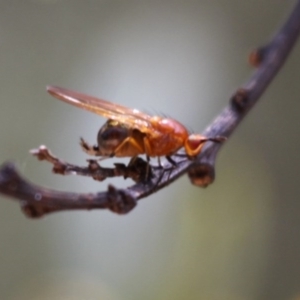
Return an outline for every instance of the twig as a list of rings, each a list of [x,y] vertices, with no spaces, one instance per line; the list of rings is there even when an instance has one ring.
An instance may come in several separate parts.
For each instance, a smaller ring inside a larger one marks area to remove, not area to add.
[[[83,194],[60,192],[36,186],[22,178],[18,173],[13,164],[7,163],[0,168],[0,193],[7,195],[18,200],[21,204],[23,211],[30,217],[40,217],[48,213],[58,211],[80,209],[109,209],[117,213],[127,213],[136,205],[136,201],[147,196],[168,185],[187,172],[193,184],[204,187],[213,182],[215,174],[215,162],[218,152],[221,148],[222,143],[207,142],[203,150],[196,160],[190,160],[183,156],[171,156],[176,163],[176,168],[168,163],[163,168],[152,168],[153,172],[152,177],[146,182],[142,182],[140,177],[144,170],[144,162],[140,161],[142,167],[130,173],[125,166],[108,170],[100,167],[96,167],[99,177],[95,179],[101,180],[105,177],[118,176],[133,176],[138,183],[126,189],[119,189],[109,186],[108,191],[95,194]],[[298,37],[300,29],[300,0],[299,0],[288,19],[267,45],[256,50],[251,54],[249,59],[252,65],[257,66],[256,70],[249,80],[234,93],[228,105],[204,131],[202,135],[210,137],[220,136],[229,137],[244,117],[256,103],[284,63],[292,49]],[[72,171],[72,165],[59,161],[52,161],[48,156],[50,162],[64,168],[63,173],[67,174]],[[89,170],[82,168],[82,175],[91,174]],[[87,168],[91,168],[90,164]]]
[[[79,175],[84,176],[91,177],[95,180],[102,181],[108,178],[123,176],[125,178],[130,178],[136,182],[139,182],[145,180],[144,175],[148,167],[147,163],[142,159],[138,157],[131,161],[127,167],[125,164],[115,163],[115,168],[104,168],[100,166],[97,160],[89,159],[87,167],[82,167],[71,164],[63,161],[54,156],[46,146],[42,145],[38,149],[34,149],[29,152],[40,160],[44,160],[47,161],[53,165],[52,171],[56,174],[67,175]],[[149,175],[151,176],[151,172]]]

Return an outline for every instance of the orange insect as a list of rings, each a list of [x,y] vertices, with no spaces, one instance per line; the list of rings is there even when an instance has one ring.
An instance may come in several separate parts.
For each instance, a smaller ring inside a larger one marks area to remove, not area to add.
[[[81,145],[84,151],[91,155],[106,157],[134,157],[142,154],[146,154],[147,158],[165,156],[170,159],[169,156],[173,154],[183,146],[188,157],[192,158],[198,155],[206,141],[211,141],[220,142],[220,138],[209,138],[196,134],[189,135],[188,131],[182,124],[175,120],[168,118],[156,116],[151,116],[134,109],[127,108],[123,106],[90,96],[62,88],[53,86],[48,86],[47,91],[53,96],[63,101],[83,109],[90,111],[108,118],[108,121],[100,128],[97,138],[98,145],[94,146],[90,146],[81,138]]]

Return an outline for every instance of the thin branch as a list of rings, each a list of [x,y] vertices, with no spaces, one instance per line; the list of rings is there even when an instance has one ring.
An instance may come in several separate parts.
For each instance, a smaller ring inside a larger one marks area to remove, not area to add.
[[[89,159],[87,167],[82,167],[68,163],[54,156],[46,146],[42,145],[38,149],[34,149],[29,152],[38,158],[38,160],[42,160],[47,161],[53,165],[52,172],[56,174],[67,175],[78,175],[82,176],[91,177],[95,180],[99,181],[103,181],[107,178],[118,177],[122,176],[124,179],[131,178],[133,181],[138,182],[145,180],[144,176],[148,168],[148,164],[142,159],[138,157],[131,160],[131,161],[127,167],[125,164],[115,163],[115,168],[104,168],[100,166],[97,160]],[[153,175],[150,172],[149,176]]]
[[[119,189],[109,186],[107,191],[94,194],[83,194],[60,192],[39,187],[27,181],[19,175],[13,164],[7,163],[0,168],[0,193],[7,195],[18,200],[24,212],[30,217],[39,217],[50,212],[79,209],[109,209],[117,213],[127,213],[136,205],[136,201],[147,196],[168,185],[187,172],[193,184],[204,187],[213,182],[215,173],[215,162],[217,155],[223,144],[219,143],[207,142],[203,150],[195,161],[181,155],[172,155],[172,160],[176,162],[176,167],[169,163],[165,164],[163,168],[152,168],[152,176],[145,183],[139,176],[144,173],[145,165],[141,159],[137,168],[130,171],[124,166],[106,170],[98,165],[95,169],[99,176],[97,180],[113,176],[125,176],[133,177],[138,183],[126,189]],[[300,29],[300,0],[299,0],[285,24],[278,31],[267,45],[256,50],[252,53],[249,59],[253,66],[257,66],[256,70],[247,82],[240,87],[232,96],[228,105],[204,131],[203,135],[209,137],[223,136],[228,138],[234,131],[244,117],[256,103],[281,68],[292,49],[299,35]],[[64,174],[69,174],[74,166],[60,161],[52,161],[45,159],[64,168]],[[82,168],[82,174],[94,177],[91,171],[91,164],[86,169]]]

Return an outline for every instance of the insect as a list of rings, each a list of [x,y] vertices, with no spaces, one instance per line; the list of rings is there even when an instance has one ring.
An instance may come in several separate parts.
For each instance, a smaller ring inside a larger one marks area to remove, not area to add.
[[[209,138],[196,134],[189,134],[187,129],[179,122],[173,119],[159,116],[151,116],[138,110],[129,108],[100,99],[60,87],[48,86],[47,91],[53,96],[65,102],[108,118],[107,122],[101,127],[98,133],[96,146],[91,146],[81,138],[81,145],[84,151],[91,155],[103,157],[135,157],[141,154],[146,154],[147,158],[165,156],[171,161],[173,160],[169,157],[182,147],[184,147],[186,153],[189,158],[193,158],[199,154],[203,146],[206,141],[211,141],[220,142],[219,138]]]

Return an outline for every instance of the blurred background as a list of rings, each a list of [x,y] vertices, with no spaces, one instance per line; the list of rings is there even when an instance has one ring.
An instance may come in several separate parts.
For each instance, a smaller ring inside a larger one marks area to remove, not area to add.
[[[120,216],[107,211],[57,213],[37,220],[28,219],[21,213],[18,203],[0,195],[0,298],[14,300],[141,299],[203,299],[207,300],[300,299],[300,191],[299,176],[300,46],[298,44],[282,70],[257,105],[226,144],[218,158],[216,182],[207,189],[201,189],[191,185],[186,176],[163,190],[139,202],[137,207],[128,215]],[[220,0],[148,0],[85,0],[1,0],[0,5],[0,162],[13,160],[22,174],[36,184],[64,191],[93,192],[105,190],[109,182],[121,188],[131,185],[131,180],[111,180],[101,183],[75,176],[63,177],[51,173],[51,166],[30,156],[28,150],[46,144],[59,158],[84,166],[87,157],[81,150],[78,143],[81,136],[91,143],[95,143],[98,129],[106,121],[101,117],[81,110],[51,98],[45,91],[46,84],[54,84],[103,98],[151,113],[164,113],[177,119],[196,132],[201,132],[227,103],[230,96],[250,75],[253,70],[247,65],[247,55],[254,48],[265,43],[285,19],[295,3],[291,0]],[[105,164],[113,165],[109,159]]]

